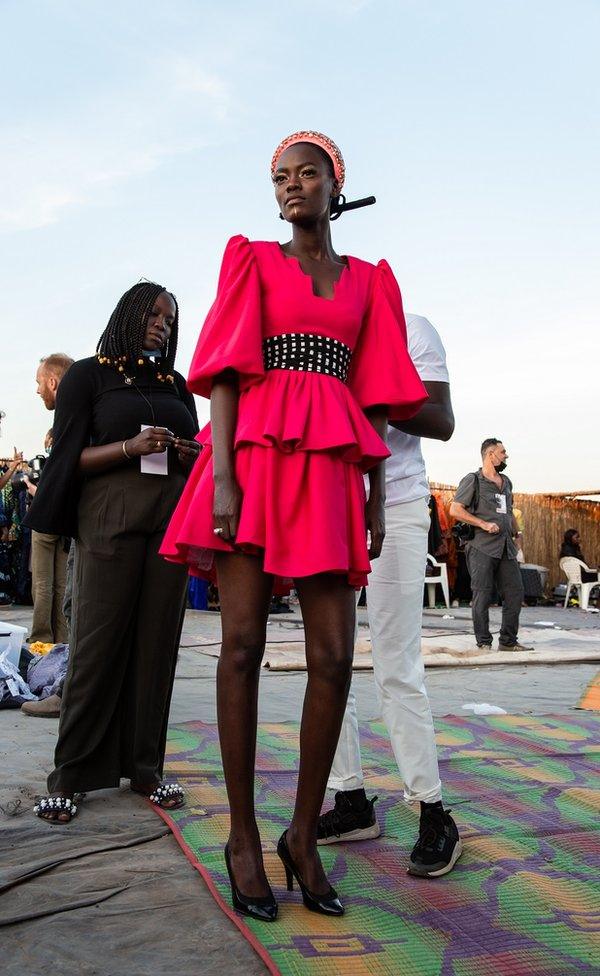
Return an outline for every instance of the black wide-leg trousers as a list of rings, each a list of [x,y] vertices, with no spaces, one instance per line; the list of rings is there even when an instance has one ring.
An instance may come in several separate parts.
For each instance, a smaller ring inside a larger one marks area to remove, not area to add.
[[[167,562],[157,554],[167,525],[184,484],[183,475],[141,475],[137,467],[103,474],[85,482],[79,506],[79,523],[74,572],[73,611],[69,666],[64,688],[54,770],[47,780],[50,791],[77,792],[118,786],[122,776],[140,785],[154,785],[162,776],[168,717],[179,641],[185,611],[187,568]]]

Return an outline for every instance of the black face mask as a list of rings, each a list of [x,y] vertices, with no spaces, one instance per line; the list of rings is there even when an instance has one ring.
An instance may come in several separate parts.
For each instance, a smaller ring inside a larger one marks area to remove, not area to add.
[[[494,465],[495,471],[499,474],[505,470],[507,466],[506,462],[503,461],[498,464]]]

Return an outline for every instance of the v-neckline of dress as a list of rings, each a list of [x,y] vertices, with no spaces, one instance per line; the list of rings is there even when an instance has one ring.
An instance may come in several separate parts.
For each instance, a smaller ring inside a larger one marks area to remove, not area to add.
[[[294,255],[289,255],[284,252],[280,243],[275,241],[275,245],[280,255],[286,262],[291,261],[295,263],[300,273],[310,284],[312,296],[317,299],[331,303],[334,302],[337,296],[338,288],[344,277],[346,271],[350,271],[350,257],[347,255],[341,255],[345,262],[339,276],[333,283],[333,293],[331,298],[315,293],[315,281],[312,276],[303,270],[299,258]]]

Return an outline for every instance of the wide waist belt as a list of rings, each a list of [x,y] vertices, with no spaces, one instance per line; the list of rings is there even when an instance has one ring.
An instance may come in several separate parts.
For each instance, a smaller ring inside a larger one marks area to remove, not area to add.
[[[352,352],[350,348],[338,340],[318,334],[302,333],[286,333],[264,339],[262,345],[264,370],[281,369],[316,372],[336,377],[346,383]]]

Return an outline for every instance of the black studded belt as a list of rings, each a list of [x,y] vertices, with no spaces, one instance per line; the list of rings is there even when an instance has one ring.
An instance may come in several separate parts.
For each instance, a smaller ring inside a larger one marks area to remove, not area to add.
[[[265,370],[280,369],[317,372],[336,377],[346,383],[352,352],[350,348],[338,340],[321,335],[306,333],[285,333],[263,339],[262,345],[264,366]]]

